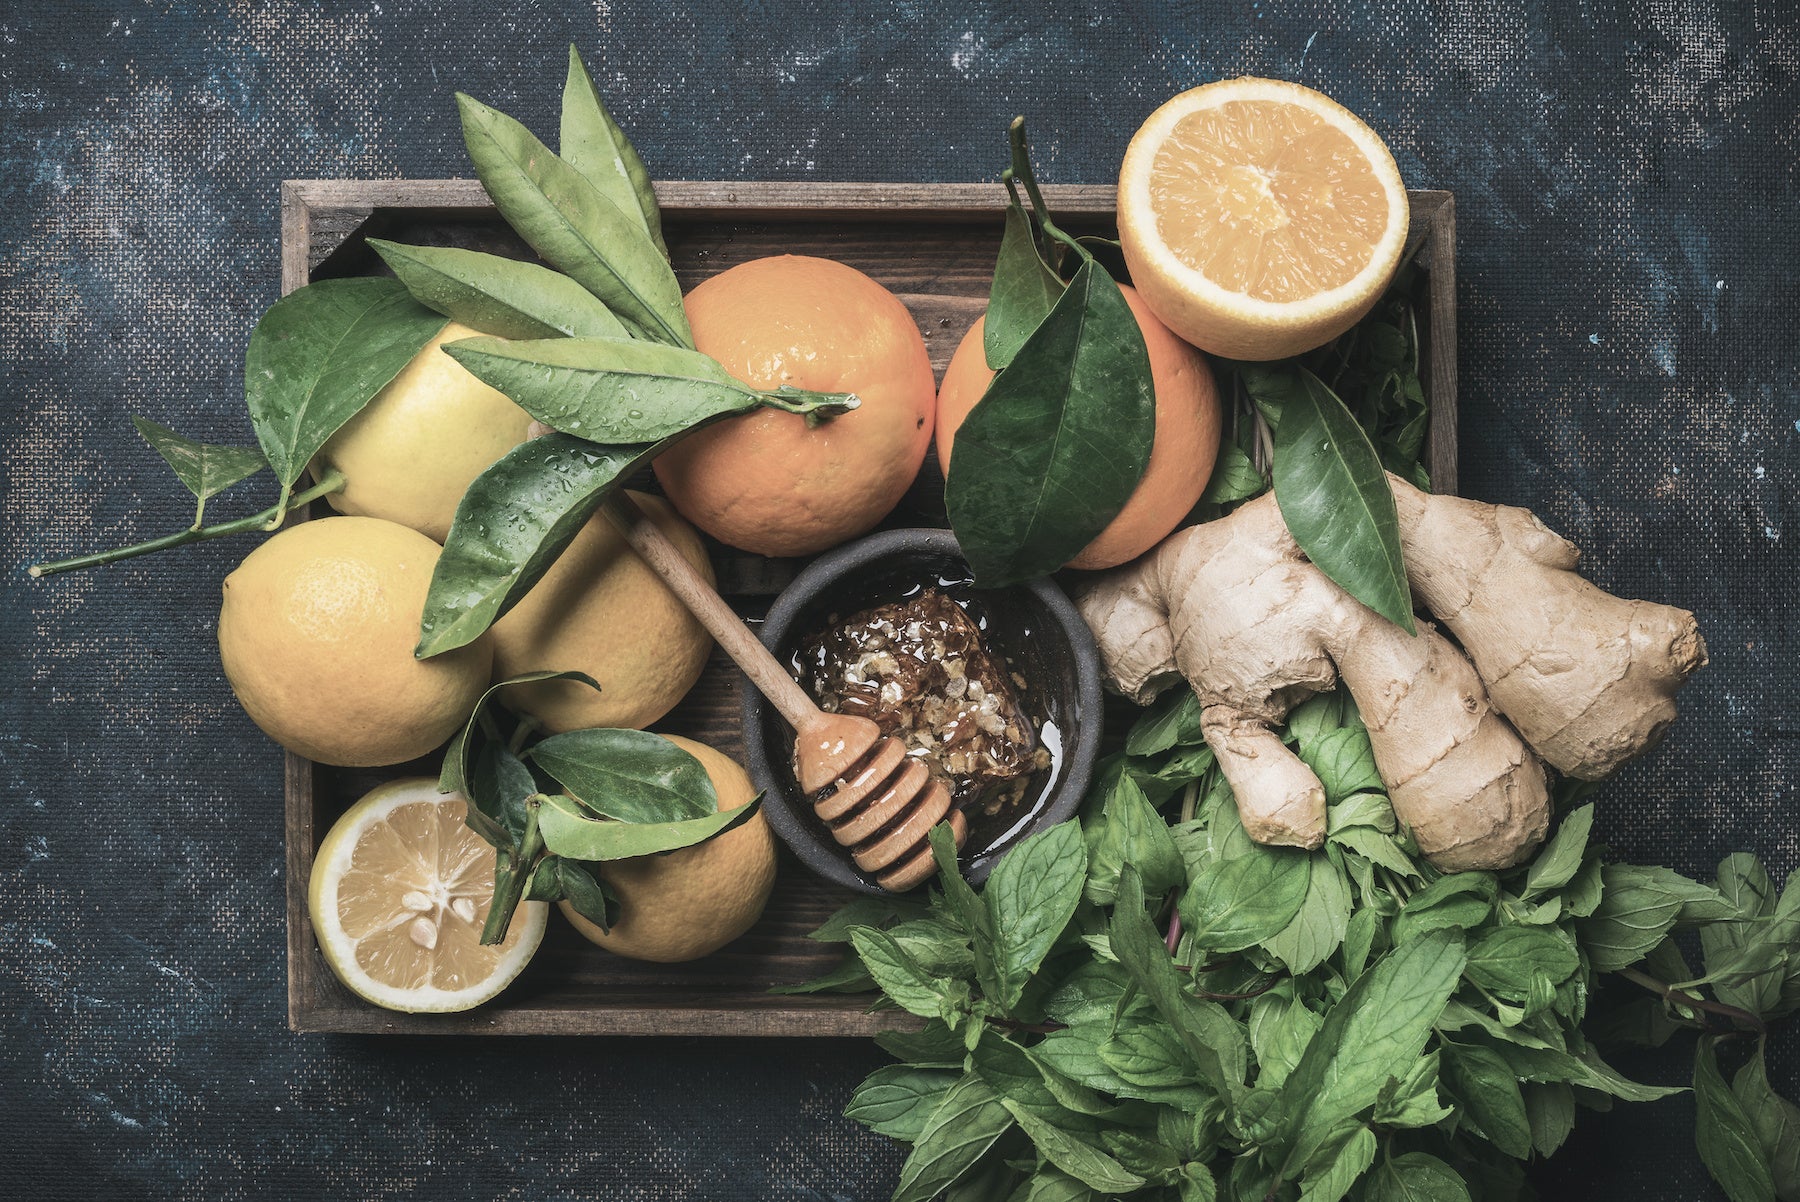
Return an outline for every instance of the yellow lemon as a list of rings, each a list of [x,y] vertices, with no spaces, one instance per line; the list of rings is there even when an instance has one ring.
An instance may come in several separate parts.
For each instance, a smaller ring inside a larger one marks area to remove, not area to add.
[[[224,672],[243,707],[262,730],[286,748],[314,761],[342,766],[376,766],[411,760],[439,746],[465,721],[490,677],[491,653],[484,640],[425,661],[413,657],[427,590],[441,548],[424,535],[398,524],[365,517],[334,517],[302,523],[279,532],[251,553],[224,581],[218,633]]]
[[[713,641],[702,626],[628,545],[608,510],[597,512],[538,584],[490,630],[496,680],[545,669],[584,671],[601,685],[599,693],[579,682],[549,681],[506,689],[500,695],[507,705],[538,717],[548,729],[559,731],[590,727],[642,728],[661,718],[691,689],[703,670]],[[642,494],[627,493],[710,582],[714,576],[700,537],[663,500]]]
[[[748,823],[698,846],[659,855],[609,862],[600,873],[619,901],[621,915],[608,933],[575,912],[567,901],[558,903],[575,928],[596,944],[625,957],[660,962],[686,961],[712,953],[748,931],[761,915],[773,888],[776,864],[775,842],[760,811]],[[749,803],[756,792],[742,766],[713,748],[680,736],[664,736],[699,760],[712,779],[721,812]]]
[[[442,544],[446,537],[458,504],[471,482],[486,468],[525,439],[532,419],[506,396],[479,380],[439,348],[447,342],[479,335],[477,331],[451,321],[362,410],[329,439],[313,462],[315,477],[334,469],[344,473],[346,486],[329,501],[342,514],[377,517],[413,528]]]
[[[522,971],[541,942],[547,923],[548,903],[522,902],[502,943],[483,947],[478,941],[493,898],[494,850],[464,824],[467,802],[460,794],[440,795],[432,778],[411,778],[383,784],[360,799],[332,827],[319,847],[309,884],[309,914],[325,962],[353,993],[384,1008],[410,1012],[463,1011],[493,998]]]

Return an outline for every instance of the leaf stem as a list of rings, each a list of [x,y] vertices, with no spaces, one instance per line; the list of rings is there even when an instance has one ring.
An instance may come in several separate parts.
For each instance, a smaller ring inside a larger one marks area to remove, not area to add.
[[[1052,219],[1032,169],[1026,140],[1023,115],[1014,118],[1009,127],[1009,135],[1013,172],[1024,185],[1031,202],[1033,213],[1043,233],[1047,236],[1061,242],[1074,251],[1085,261],[1091,261],[1093,256],[1076,238],[1061,230]]]
[[[1617,975],[1661,996],[1664,1000],[1696,1011],[1717,1014],[1754,1031],[1759,1037],[1766,1038],[1768,1031],[1767,1025],[1758,1015],[1734,1006],[1707,1000],[1669,985],[1635,968],[1615,969]]]
[[[523,838],[516,856],[509,857],[506,853],[497,853],[494,894],[480,940],[481,945],[493,945],[503,942],[537,860],[545,848],[539,829],[539,809],[542,799],[541,795],[534,795],[526,800],[527,819]]]
[[[300,493],[284,497],[284,502],[254,515],[208,527],[191,528],[133,545],[34,565],[28,568],[28,575],[36,578],[103,565],[192,543],[243,533],[275,529],[295,510],[317,499],[342,489],[345,482],[343,473],[333,470],[313,487]]]
[[[809,428],[814,428],[826,421],[859,408],[862,400],[853,393],[825,392],[797,389],[787,384],[775,390],[757,393],[759,403],[765,407],[804,416]]]
[[[507,752],[518,757],[525,740],[541,727],[542,723],[533,715],[521,713],[518,718],[518,722],[506,745]]]

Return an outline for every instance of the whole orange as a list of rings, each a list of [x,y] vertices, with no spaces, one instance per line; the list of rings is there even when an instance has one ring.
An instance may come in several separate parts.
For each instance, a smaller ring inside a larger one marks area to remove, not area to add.
[[[935,396],[931,366],[918,328],[903,304],[883,286],[850,266],[821,258],[788,255],[745,262],[701,283],[684,298],[697,349],[719,361],[736,379],[765,392],[787,384],[799,389],[856,393],[861,407],[810,427],[803,416],[766,408],[732,418],[688,436],[658,457],[653,468],[668,497],[687,520],[725,543],[767,556],[795,556],[815,553],[870,530],[892,509],[915,478],[931,440]]]
[[[1129,285],[1120,288],[1137,321],[1148,349],[1156,404],[1154,444],[1144,477],[1115,519],[1066,566],[1088,570],[1108,568],[1138,557],[1173,531],[1199,500],[1213,471],[1220,433],[1221,410],[1210,365],[1204,354],[1169,331]],[[994,374],[987,366],[983,342],[984,318],[978,318],[958,347],[946,371],[938,396],[936,451],[947,478],[954,439],[960,425],[985,392]]]

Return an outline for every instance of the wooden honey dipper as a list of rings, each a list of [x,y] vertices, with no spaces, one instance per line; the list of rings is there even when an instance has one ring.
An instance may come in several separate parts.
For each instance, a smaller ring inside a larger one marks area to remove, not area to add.
[[[937,870],[927,835],[938,822],[948,820],[959,850],[967,835],[967,822],[960,810],[952,810],[950,789],[895,739],[883,736],[875,721],[860,716],[823,712],[668,538],[627,496],[620,494],[609,504],[631,547],[695,616],[797,733],[794,760],[797,782],[839,844],[847,848],[858,867],[891,892],[904,892],[927,880]]]

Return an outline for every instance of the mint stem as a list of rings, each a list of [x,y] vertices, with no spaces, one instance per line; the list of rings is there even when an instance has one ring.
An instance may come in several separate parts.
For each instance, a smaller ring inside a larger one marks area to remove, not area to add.
[[[1664,1000],[1700,1012],[1716,1014],[1729,1019],[1756,1032],[1759,1037],[1767,1037],[1768,1029],[1764,1021],[1752,1012],[1722,1003],[1712,1002],[1671,986],[1636,968],[1615,969],[1617,975],[1661,996]]]
[[[36,578],[108,564],[192,543],[243,533],[274,529],[294,511],[315,500],[342,489],[346,481],[341,472],[331,471],[315,486],[257,514],[208,527],[191,528],[133,545],[35,565],[28,568],[28,574]]]

